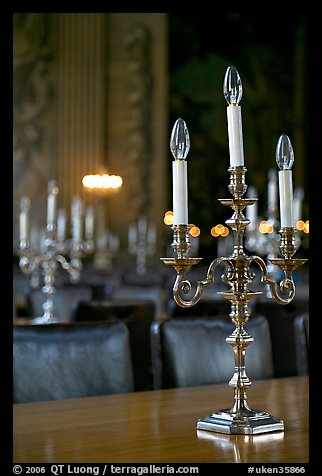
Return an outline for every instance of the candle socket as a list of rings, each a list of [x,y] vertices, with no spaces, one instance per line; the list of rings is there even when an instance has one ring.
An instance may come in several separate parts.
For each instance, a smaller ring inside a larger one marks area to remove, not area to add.
[[[281,240],[279,245],[279,249],[282,256],[286,259],[290,259],[295,253],[297,249],[295,238],[297,232],[295,228],[291,227],[285,227],[280,229],[278,233],[281,235]]]
[[[188,225],[172,225],[173,235],[173,241],[171,245],[176,255],[176,257],[181,259],[186,257],[191,247],[189,234],[190,226]]]
[[[228,189],[235,199],[238,199],[242,197],[247,190],[247,186],[245,182],[245,175],[248,169],[244,166],[235,166],[229,168],[228,171],[230,175],[230,182],[228,186]]]

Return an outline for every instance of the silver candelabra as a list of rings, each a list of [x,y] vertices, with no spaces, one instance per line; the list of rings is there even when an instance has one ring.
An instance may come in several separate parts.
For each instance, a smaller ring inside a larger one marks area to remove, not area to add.
[[[50,181],[48,186],[49,192],[48,201],[46,229],[39,248],[31,245],[28,232],[29,226],[30,201],[28,197],[22,197],[20,215],[20,230],[19,253],[20,257],[19,264],[20,268],[24,274],[31,275],[31,287],[35,288],[39,287],[42,275],[44,284],[41,288],[45,298],[43,305],[43,312],[42,316],[38,316],[31,320],[31,324],[48,324],[58,322],[63,319],[55,315],[54,308],[54,297],[56,290],[55,284],[58,265],[69,273],[71,282],[76,283],[78,282],[82,268],[82,259],[85,254],[93,253],[94,247],[94,242],[91,237],[82,241],[81,234],[81,229],[82,203],[78,197],[74,198],[72,210],[73,235],[72,239],[65,240],[61,233],[57,233],[57,223],[55,218],[56,212],[56,203],[58,192],[59,191],[55,181]],[[64,255],[69,255],[70,259],[69,262]]]
[[[175,254],[175,258],[160,258],[165,264],[174,268],[177,274],[173,288],[173,297],[177,305],[186,308],[193,306],[201,299],[205,287],[213,284],[217,267],[225,267],[225,272],[220,278],[230,289],[218,292],[223,298],[229,300],[231,304],[230,317],[236,329],[226,338],[226,342],[232,347],[235,358],[235,370],[229,384],[234,390],[234,402],[232,407],[214,412],[197,421],[197,429],[232,434],[256,434],[284,430],[284,422],[265,411],[250,408],[247,401],[247,391],[251,384],[246,372],[245,361],[246,350],[253,340],[244,327],[250,317],[248,302],[262,293],[252,290],[250,286],[256,274],[250,268],[259,268],[262,283],[269,287],[272,297],[278,304],[287,305],[292,301],[295,295],[295,286],[292,274],[294,270],[305,263],[306,259],[297,259],[293,258],[297,248],[295,239],[296,235],[292,213],[293,190],[291,169],[294,159],[293,149],[289,138],[284,133],[279,139],[276,150],[276,160],[279,167],[279,185],[281,225],[279,231],[279,252],[282,257],[272,257],[268,260],[283,271],[285,277],[279,282],[271,278],[265,261],[258,255],[247,256],[243,247],[244,231],[251,221],[243,215],[244,209],[256,203],[257,198],[242,198],[248,189],[245,180],[246,170],[244,163],[241,124],[241,112],[239,104],[242,94],[240,77],[235,67],[228,67],[224,84],[224,94],[228,104],[227,113],[230,156],[229,179],[228,189],[233,198],[219,199],[221,204],[233,210],[233,216],[225,222],[233,230],[233,248],[230,256],[220,256],[213,260],[208,269],[206,278],[198,281],[194,292],[186,274],[193,266],[198,264],[202,258],[188,257],[190,245],[187,205],[187,164],[186,160],[190,147],[190,140],[185,122],[181,119],[177,119],[171,135],[170,148],[174,157],[173,168],[173,198],[174,218],[172,247]]]

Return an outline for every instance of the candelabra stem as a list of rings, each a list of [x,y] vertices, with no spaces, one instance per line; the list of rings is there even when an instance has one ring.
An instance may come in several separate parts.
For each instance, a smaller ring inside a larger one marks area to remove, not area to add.
[[[62,321],[58,317],[54,315],[54,302],[53,302],[55,291],[56,293],[55,284],[55,278],[57,270],[57,264],[54,253],[50,249],[46,254],[46,259],[42,262],[42,266],[44,278],[44,284],[41,289],[45,297],[45,300],[43,304],[43,315],[35,318],[32,321],[33,324],[48,324]]]

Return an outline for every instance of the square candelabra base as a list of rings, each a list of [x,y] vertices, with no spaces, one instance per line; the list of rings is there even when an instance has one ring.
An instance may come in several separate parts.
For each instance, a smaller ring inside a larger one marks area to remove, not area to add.
[[[229,410],[221,410],[197,421],[197,429],[228,434],[259,434],[276,431],[284,431],[284,422],[265,412],[253,410],[246,415],[240,415],[234,414]]]

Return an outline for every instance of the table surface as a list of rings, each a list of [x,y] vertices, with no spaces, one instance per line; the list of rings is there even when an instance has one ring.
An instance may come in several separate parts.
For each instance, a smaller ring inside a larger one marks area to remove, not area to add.
[[[233,403],[233,389],[227,384],[149,391],[95,397],[17,404],[13,404],[13,463],[24,463],[160,463],[219,463],[223,462],[274,463],[305,463],[309,461],[309,380],[307,376],[254,381],[248,392],[248,403],[251,408],[265,411],[284,421],[285,430],[257,435],[228,435],[195,429],[197,420],[215,411],[231,407]]]

